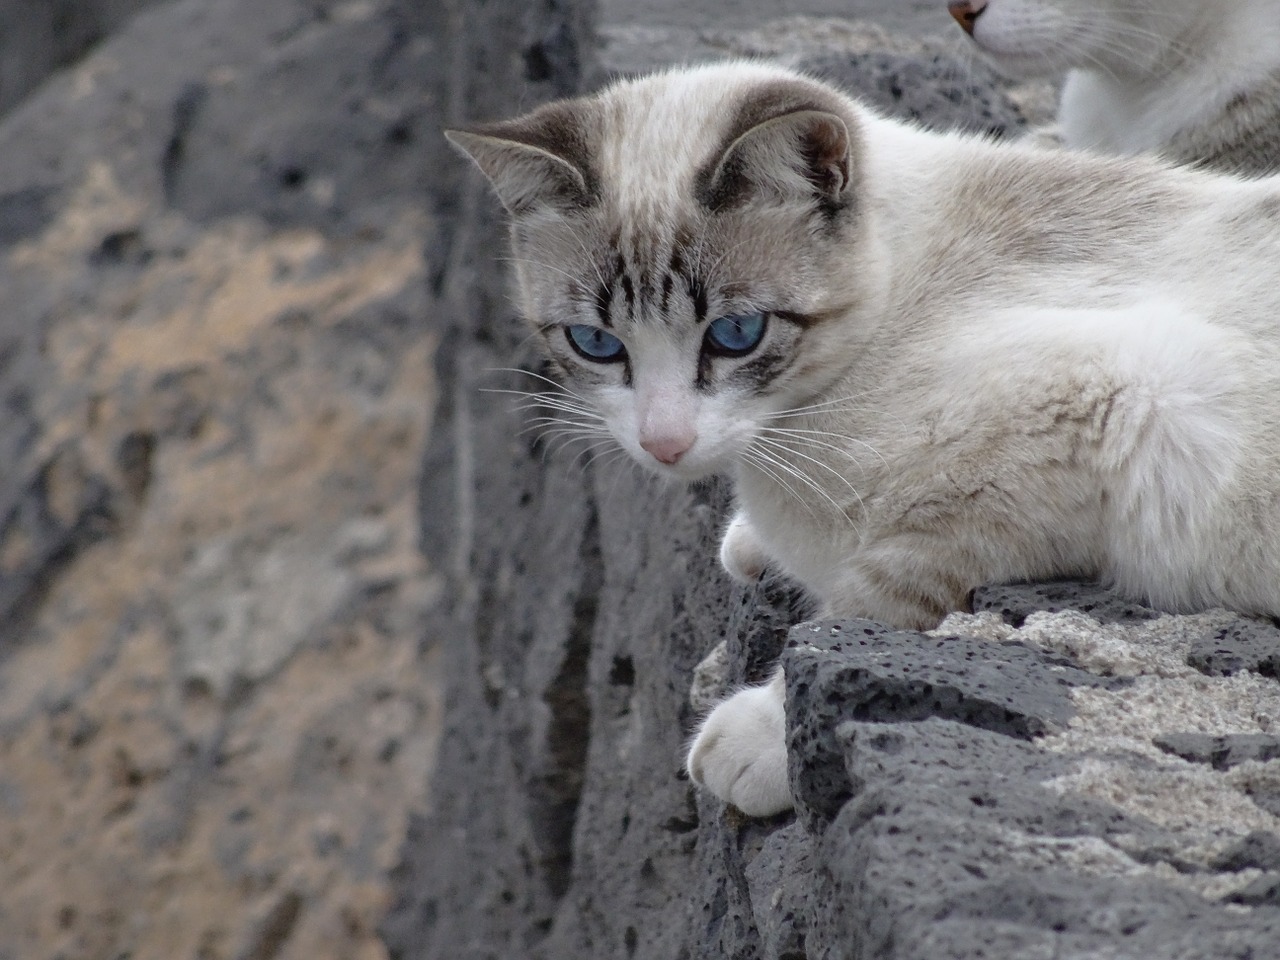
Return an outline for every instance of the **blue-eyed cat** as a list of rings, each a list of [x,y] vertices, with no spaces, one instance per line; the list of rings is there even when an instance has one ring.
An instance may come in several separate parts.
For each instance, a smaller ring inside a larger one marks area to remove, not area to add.
[[[518,302],[565,387],[546,401],[582,429],[608,436],[653,473],[681,482],[724,472],[733,482],[738,509],[724,536],[720,558],[733,576],[752,581],[770,564],[805,585],[828,615],[862,615],[900,627],[931,628],[981,583],[1067,576],[1103,577],[1131,596],[1173,611],[1224,605],[1249,613],[1280,614],[1280,179],[1249,181],[1132,158],[1113,159],[937,133],[882,118],[829,86],[779,67],[733,62],[619,82],[594,96],[552,103],[520,118],[449,133],[488,177],[509,214]],[[686,758],[692,779],[752,815],[789,807],[782,678],[725,699],[704,721]]]
[[[1065,76],[1056,129],[1065,147],[1123,154],[1154,151],[1179,162],[1204,163],[1221,169],[1252,173],[1280,171],[1280,0],[951,0],[948,9],[990,61],[1009,75],[1021,78]]]

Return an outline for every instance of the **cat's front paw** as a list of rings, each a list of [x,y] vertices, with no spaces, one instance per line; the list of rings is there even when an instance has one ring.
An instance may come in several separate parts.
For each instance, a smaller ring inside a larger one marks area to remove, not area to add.
[[[693,742],[687,758],[688,771],[693,781],[750,816],[769,816],[793,808],[794,802],[788,785],[785,722],[785,686],[780,670],[770,683],[740,691],[719,704],[707,717]]]
[[[720,549],[720,560],[723,567],[735,580],[748,585],[756,583],[763,574],[769,560],[744,514],[738,513],[730,522],[723,537]]]

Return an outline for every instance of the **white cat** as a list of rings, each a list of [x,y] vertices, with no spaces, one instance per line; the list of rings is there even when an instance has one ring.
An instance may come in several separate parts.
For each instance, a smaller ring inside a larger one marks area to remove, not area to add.
[[[954,0],[948,8],[991,61],[1005,72],[1017,78],[1057,77],[1066,72],[1058,119],[1059,132],[1066,147],[1124,154],[1155,151],[1177,161],[1202,162],[1224,169],[1249,172],[1280,170],[1280,0]]]
[[[738,578],[753,580],[769,562],[807,586],[829,615],[864,615],[900,627],[931,628],[978,584],[1069,575],[1103,577],[1136,598],[1173,611],[1220,606],[1280,616],[1280,179],[1249,181],[1138,159],[1112,159],[934,133],[882,118],[829,86],[775,67],[740,63],[674,71],[614,85],[594,97],[552,103],[518,119],[449,133],[487,175],[510,213],[519,302],[565,386],[541,401],[575,430],[612,438],[646,468],[680,482],[727,472],[740,505],[722,544],[722,562]],[[687,757],[693,779],[751,815],[788,808],[783,685],[780,678],[727,699],[707,717]]]

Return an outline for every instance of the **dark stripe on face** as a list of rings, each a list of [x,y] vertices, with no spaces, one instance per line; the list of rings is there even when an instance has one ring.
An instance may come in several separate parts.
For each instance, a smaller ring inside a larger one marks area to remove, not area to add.
[[[745,384],[757,393],[764,393],[774,381],[791,367],[795,357],[793,351],[783,352],[766,352],[754,357],[748,362],[734,371],[728,379],[732,382]]]
[[[625,300],[629,317],[634,318],[635,314],[635,305],[636,295],[634,285],[628,273],[628,266],[623,254],[619,252],[616,256],[614,266],[616,278],[615,282],[620,286]]]
[[[688,282],[688,293],[693,303],[696,322],[700,324],[706,320],[708,309],[708,300],[706,288],[702,281],[696,277],[689,277]]]
[[[622,273],[620,280],[620,284],[626,301],[629,317],[634,317],[635,313],[635,301],[636,299],[634,286],[629,275]]]
[[[612,327],[611,316],[612,287],[602,283],[595,296],[595,305],[602,327]]]
[[[670,297],[674,289],[676,278],[684,279],[690,297],[696,305],[697,301],[694,282],[689,278],[686,265],[686,252],[693,239],[686,229],[682,229],[677,232],[672,244],[667,272],[664,276],[661,303],[661,312],[666,315],[669,309]]]
[[[770,311],[773,315],[805,330],[812,328],[829,321],[837,321],[848,313],[858,304],[854,303],[842,304],[828,309],[810,313],[780,310]]]

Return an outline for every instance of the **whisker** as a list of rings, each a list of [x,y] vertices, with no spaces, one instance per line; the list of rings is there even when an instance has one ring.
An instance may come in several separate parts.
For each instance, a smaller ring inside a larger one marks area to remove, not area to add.
[[[582,400],[575,395],[561,395],[530,391],[500,388],[480,388],[481,392],[510,395],[522,398],[520,402],[513,405],[516,410],[527,410],[541,408],[558,410],[579,415],[603,422],[605,418],[601,415],[586,401]]]
[[[756,469],[768,476],[801,505],[816,519],[818,519],[816,512],[807,499],[800,495],[785,478],[781,476],[772,468],[773,462],[772,458],[768,458],[753,448],[748,448],[742,455],[744,460]]]
[[[562,424],[581,429],[588,429],[600,432],[604,432],[599,424],[588,421],[576,421],[560,416],[547,414],[543,416],[528,418],[526,429],[536,428],[541,425],[552,424]]]
[[[596,428],[590,428],[578,426],[557,426],[549,427],[543,424],[532,424],[521,429],[516,435],[523,436],[529,433],[536,433],[539,439],[549,443],[558,438],[567,437],[593,439],[611,437],[607,432]]]
[[[616,443],[611,444],[603,443],[589,449],[590,456],[587,461],[587,465],[599,464],[601,470],[628,456],[626,450]]]
[[[601,446],[608,446],[609,438],[573,437],[562,441],[556,446],[554,451],[556,456],[570,456],[576,461],[581,461],[584,467],[592,459],[591,453]],[[586,444],[577,450],[573,449],[575,444]]]
[[[757,445],[753,444],[753,451],[759,455],[767,458],[772,465],[784,471],[803,483],[826,500],[838,513],[848,519],[848,515],[838,502],[811,477],[798,468]],[[812,510],[812,505],[804,500],[807,506]]]
[[[877,458],[884,466],[888,466],[887,460],[869,443],[858,438],[850,437],[827,431],[793,429],[764,426],[763,431],[770,435],[781,435],[793,441],[803,442],[818,447],[829,449],[842,455],[854,463],[861,465],[861,460],[850,451],[835,443],[817,439],[823,436],[831,437],[863,447]]]
[[[756,439],[771,448],[802,459],[828,472],[843,484],[854,496],[860,500],[857,490],[848,478],[829,464],[796,448],[790,444],[776,438],[764,436]]]
[[[802,406],[787,409],[764,415],[759,419],[780,419],[799,416],[817,411],[838,407],[839,405],[851,403],[868,395],[871,391],[865,391],[861,394],[840,397]]]
[[[526,258],[508,257],[495,258],[500,262],[506,263],[521,264],[538,267],[558,273],[571,281],[576,285],[581,285],[581,278],[562,268],[552,264],[541,261]]]
[[[557,411],[568,414],[579,415],[586,419],[605,423],[605,418],[588,408],[583,407],[567,401],[560,401],[549,398],[532,398],[513,404],[514,409],[522,411]]]
[[[483,372],[490,373],[514,373],[533,378],[551,386],[556,390],[570,395],[580,399],[586,399],[563,384],[551,378],[533,371],[517,367],[497,367],[495,368],[488,368]]]
[[[576,244],[584,262],[588,264],[595,276],[595,280],[600,287],[605,287],[609,286],[605,273],[597,257],[593,257],[579,233],[573,231],[570,235]]]

